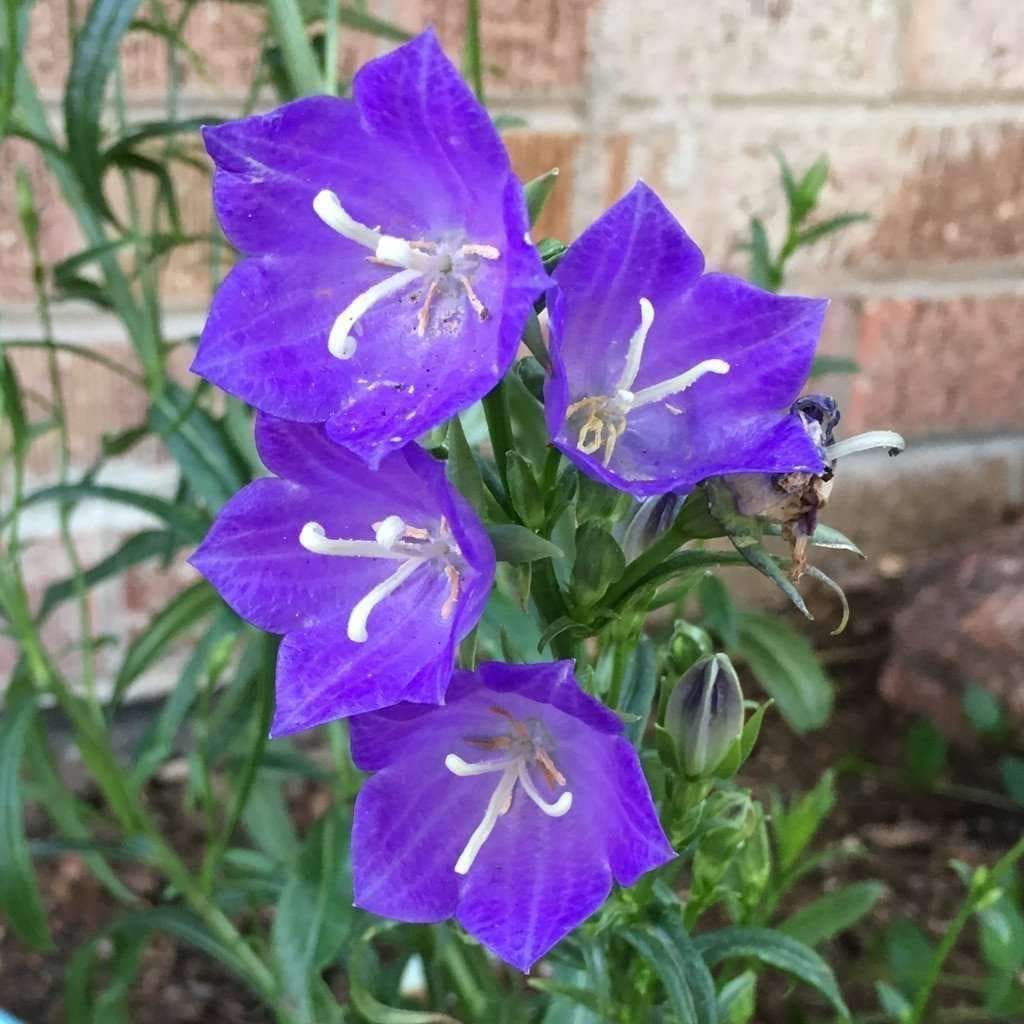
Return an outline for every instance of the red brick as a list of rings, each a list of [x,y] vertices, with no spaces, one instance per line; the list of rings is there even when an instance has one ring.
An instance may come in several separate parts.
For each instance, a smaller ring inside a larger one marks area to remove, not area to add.
[[[488,70],[487,85],[497,94],[542,93],[575,89],[583,84],[587,60],[588,24],[597,0],[504,0],[500,3],[482,3],[481,32],[483,53]],[[431,24],[436,27],[448,53],[457,59],[463,43],[465,6],[464,0],[420,0],[422,14],[416,28]]]
[[[577,181],[576,169],[577,153],[582,139],[575,133],[532,132],[517,130],[504,136],[516,173],[525,182],[554,168],[558,168],[559,176],[540,219],[533,229],[533,236],[537,239],[549,236],[568,241],[572,231],[572,203]]]
[[[32,301],[35,295],[31,277],[32,263],[29,249],[18,215],[16,202],[15,183],[17,169],[24,168],[30,178],[39,220],[40,247],[47,265],[67,258],[81,247],[81,236],[73,214],[64,202],[57,183],[47,170],[38,150],[23,140],[7,139],[0,148],[0,302],[19,302]]]
[[[939,301],[917,300],[871,300],[865,303],[857,354],[862,371],[856,379],[847,418],[850,430],[882,427],[895,429],[913,438],[929,434],[984,433],[1024,429],[1024,339],[1019,330],[1024,311],[1024,296],[1009,296],[973,297]]]
[[[1024,5],[1006,0],[916,0],[911,6],[904,44],[905,83],[908,89],[928,92],[990,92],[1015,91],[1024,88]]]

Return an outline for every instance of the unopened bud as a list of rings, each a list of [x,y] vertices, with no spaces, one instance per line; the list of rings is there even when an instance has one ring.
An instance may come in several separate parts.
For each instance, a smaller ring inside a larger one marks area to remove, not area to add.
[[[727,655],[719,653],[698,660],[683,676],[667,702],[664,727],[675,738],[680,760],[688,776],[697,777],[712,773],[741,734],[743,727],[743,696],[738,677]]]

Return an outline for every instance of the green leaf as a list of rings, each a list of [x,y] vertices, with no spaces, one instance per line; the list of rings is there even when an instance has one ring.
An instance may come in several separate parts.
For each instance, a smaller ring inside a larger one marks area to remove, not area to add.
[[[825,724],[831,714],[834,687],[823,671],[815,653],[809,642],[775,617],[754,613],[740,613],[737,652],[747,663],[760,684],[776,702],[784,718],[798,733],[815,729]]]
[[[20,463],[28,444],[28,430],[20,386],[12,364],[5,353],[0,350],[0,423],[4,424],[10,429],[13,455],[16,461]]]
[[[715,984],[705,961],[678,915],[670,910],[659,914],[659,922],[670,938],[682,961],[684,975],[693,1000],[698,1020],[703,1024],[715,1024],[718,1012]]]
[[[728,650],[735,649],[738,639],[738,620],[737,611],[725,584],[717,575],[709,574],[702,578],[697,588],[697,594],[704,617],[704,627],[719,637],[723,646]]]
[[[446,474],[449,480],[480,516],[485,512],[484,488],[482,475],[474,454],[468,443],[462,424],[458,416],[453,416],[449,422],[446,437],[448,456],[446,467]]]
[[[912,996],[923,982],[928,978],[934,955],[934,946],[921,929],[911,921],[902,919],[893,922],[885,931],[886,958],[895,983],[902,992]]]
[[[822,190],[827,181],[829,168],[827,157],[822,154],[806,172],[798,185],[791,204],[791,216],[793,223],[799,223],[816,207]]]
[[[767,928],[733,927],[697,937],[693,942],[710,967],[731,959],[753,959],[786,972],[814,989],[827,1000],[844,1021],[850,1020],[850,1014],[837,985],[833,972],[821,957],[806,945],[776,931]]]
[[[994,734],[999,732],[1003,725],[1004,720],[1003,709],[1000,701],[991,691],[972,683],[966,687],[962,700],[964,712],[976,730],[984,734]]]
[[[815,786],[786,809],[778,802],[773,808],[772,823],[779,852],[780,865],[785,872],[795,867],[799,859],[835,805],[836,799],[834,773],[830,770],[825,772]]]
[[[464,44],[462,59],[462,72],[480,103],[485,104],[485,97],[483,75],[483,61],[480,30],[480,7],[479,0],[465,0],[465,12]]]
[[[289,877],[276,907],[271,939],[275,959],[287,995],[296,1008],[298,1020],[303,1024],[318,1024],[314,1015],[311,982],[325,965],[336,957],[351,927],[352,892],[345,863],[345,823],[334,810],[318,820],[311,830],[294,873]]]
[[[654,647],[649,638],[643,636],[632,652],[622,685],[618,710],[636,718],[625,727],[626,736],[635,746],[639,746],[645,731],[658,683],[657,662]]]
[[[845,886],[821,897],[794,913],[780,926],[780,930],[791,937],[812,946],[832,937],[849,928],[868,913],[885,892],[885,886],[876,881],[864,881]]]
[[[897,1024],[903,1024],[910,1019],[912,1012],[912,1006],[899,990],[883,981],[875,981],[876,991],[882,1011],[893,1021]]]
[[[727,982],[722,988],[718,996],[718,1013],[721,1024],[748,1024],[752,1021],[756,1006],[756,994],[757,976],[755,972],[748,970]]]
[[[131,536],[111,554],[82,573],[81,579],[86,588],[90,588],[110,578],[121,574],[131,567],[158,556],[164,556],[175,549],[180,543],[172,532],[160,530],[140,532]],[[73,576],[51,583],[45,591],[36,619],[41,622],[58,606],[75,595],[77,581]]]
[[[0,909],[20,940],[35,949],[48,951],[53,945],[47,925],[45,912],[30,858],[22,813],[20,771],[28,737],[36,711],[33,692],[28,682],[8,691],[6,706],[0,724]]]
[[[146,493],[88,482],[55,485],[43,488],[26,496],[21,508],[50,501],[75,503],[88,499],[98,499],[135,508],[154,516],[181,533],[184,539],[200,540],[210,521],[195,508]]]
[[[560,170],[556,167],[533,179],[524,185],[524,189],[529,217],[529,222],[531,226],[535,224],[539,217],[545,204],[558,180]]]
[[[515,524],[487,524],[486,529],[499,561],[517,564],[548,558],[563,558],[563,552],[557,546],[526,528]]]
[[[752,217],[750,224],[751,239],[748,246],[750,257],[748,276],[753,284],[770,291],[776,291],[781,284],[779,272],[772,257],[770,243],[763,223],[758,217]]]
[[[517,515],[530,530],[539,530],[544,524],[544,500],[530,464],[518,450],[507,452],[507,473],[509,498]],[[511,389],[512,378],[508,378],[506,391]]]
[[[852,224],[870,221],[872,217],[866,213],[851,213],[836,216],[820,222],[798,233],[796,237],[796,249],[811,245],[829,235],[839,231]]]
[[[71,65],[64,94],[65,132],[70,158],[85,197],[98,211],[108,215],[109,210],[102,191],[102,159],[100,151],[100,122],[107,80],[117,61],[121,39],[128,29],[139,5],[139,0],[94,0],[76,38]]]
[[[152,430],[163,439],[190,487],[213,513],[247,482],[248,476],[244,461],[235,451],[231,438],[219,423],[197,404],[195,397],[173,382],[168,382],[163,392],[150,409],[149,419]]]
[[[1024,758],[1014,755],[1007,755],[1000,759],[999,767],[1004,788],[1009,796],[1018,803],[1024,805]]]
[[[293,0],[266,0],[273,35],[278,44],[292,92],[296,96],[317,94],[322,91],[323,85],[319,66],[313,48],[307,35],[300,8]]]
[[[338,7],[338,22],[346,27],[384,39],[396,42],[406,42],[413,38],[413,34],[393,23],[373,16],[358,7],[346,4]]]
[[[388,1006],[377,999],[374,994],[378,969],[377,957],[367,935],[353,943],[348,963],[351,1002],[358,1012],[371,1024],[460,1024],[454,1018],[442,1013],[407,1010]]]
[[[854,374],[859,372],[860,366],[855,360],[843,357],[823,355],[818,355],[814,358],[810,374],[811,378],[828,374]]]
[[[928,787],[934,784],[946,766],[948,751],[948,744],[944,736],[930,720],[919,719],[913,723],[908,732],[906,746],[906,760],[908,773],[912,781],[921,786]]]
[[[165,655],[170,644],[217,608],[220,602],[216,592],[204,581],[199,581],[175,596],[169,604],[154,616],[146,627],[129,645],[114,683],[113,701],[117,703],[123,696],[128,687],[152,664]]]
[[[994,970],[1007,974],[1016,974],[1024,965],[1024,916],[1009,895],[1005,894],[995,904],[979,912],[981,947],[985,960]]]
[[[622,929],[619,935],[640,954],[662,983],[677,1024],[708,1024],[708,1018],[698,1016],[697,1002],[690,983],[691,977],[686,962],[692,955],[692,946],[680,950],[671,937],[663,928],[650,924],[641,924]]]

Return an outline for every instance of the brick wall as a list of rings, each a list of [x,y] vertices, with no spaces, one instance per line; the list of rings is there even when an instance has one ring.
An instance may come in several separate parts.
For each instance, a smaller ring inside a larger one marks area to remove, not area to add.
[[[781,229],[773,150],[779,147],[797,167],[826,152],[833,163],[822,214],[867,209],[874,218],[794,260],[790,289],[832,296],[825,351],[857,359],[861,373],[827,382],[842,397],[848,430],[893,426],[915,443],[897,462],[868,458],[843,468],[832,519],[868,547],[872,555],[911,553],[971,535],[1015,516],[1024,497],[1024,4],[995,0],[707,0],[482,0],[490,95],[498,111],[522,115],[528,124],[507,137],[523,178],[558,165],[563,175],[541,228],[568,240],[640,176],[660,191],[717,266],[743,271],[738,248],[751,213],[763,217],[772,233]],[[239,111],[254,67],[264,16],[254,5],[200,2],[187,36],[200,60],[181,69],[183,113]],[[81,244],[74,224],[36,154],[14,141],[0,155],[0,337],[35,334],[27,259],[13,213],[12,170],[20,164],[31,169],[42,206],[43,243],[49,261],[68,256]],[[67,365],[75,459],[83,463],[98,449],[102,435],[134,424],[144,412],[139,399],[108,371],[80,361]],[[56,124],[68,60],[65,0],[36,0],[27,59]],[[172,338],[197,332],[209,291],[208,253],[195,249],[176,256],[162,274]],[[168,77],[166,50],[156,37],[136,33],[123,47],[123,74],[139,121],[160,115]],[[372,10],[414,31],[432,21],[454,54],[461,43],[462,0],[376,0]],[[127,608],[130,624],[178,585],[182,571],[160,581],[154,571],[121,581],[101,601],[109,628]],[[130,351],[113,323],[79,307],[58,310],[58,333],[130,362]],[[84,510],[77,525],[91,554],[101,554],[138,523]],[[156,450],[144,449],[111,468],[112,479],[170,485],[171,474]],[[196,173],[182,192],[183,216],[190,231],[211,227],[207,186]],[[339,59],[343,76],[382,48],[378,41],[346,32]],[[39,580],[58,570],[44,552],[52,521],[42,514],[27,526],[39,550]],[[16,360],[30,388],[46,393],[42,361],[18,352]],[[51,470],[43,448],[30,468],[38,481]]]

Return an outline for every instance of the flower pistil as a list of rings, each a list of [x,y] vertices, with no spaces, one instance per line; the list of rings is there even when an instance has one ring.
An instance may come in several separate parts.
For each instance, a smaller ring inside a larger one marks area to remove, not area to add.
[[[472,281],[481,260],[496,261],[502,255],[495,246],[445,238],[437,241],[424,239],[410,240],[382,233],[379,228],[371,228],[353,219],[342,206],[336,194],[326,189],[320,191],[313,200],[313,208],[322,221],[344,237],[373,251],[371,262],[398,270],[357,295],[336,318],[328,338],[328,350],[338,359],[352,359],[357,346],[350,333],[357,321],[382,299],[400,291],[422,277],[427,283],[426,291],[417,319],[416,334],[424,338],[431,323],[431,312],[434,301],[440,291],[462,290],[480,321],[489,318],[488,310],[475,292]]]

